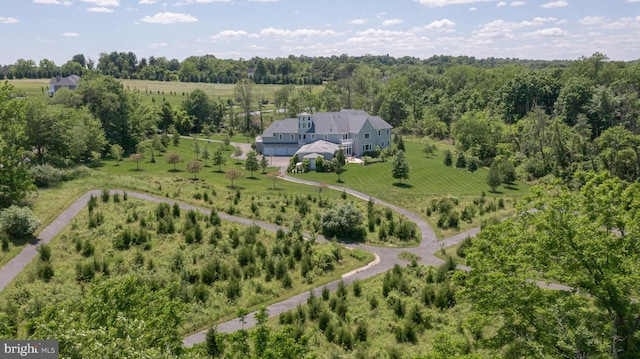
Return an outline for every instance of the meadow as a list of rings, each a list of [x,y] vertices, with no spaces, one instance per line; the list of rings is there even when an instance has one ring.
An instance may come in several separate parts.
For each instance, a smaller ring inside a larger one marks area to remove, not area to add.
[[[438,358],[475,357],[493,357],[499,353],[481,347],[481,340],[493,331],[493,327],[483,328],[478,319],[473,317],[470,303],[465,298],[463,288],[464,276],[456,277],[448,264],[437,267],[426,267],[410,264],[405,268],[395,267],[390,271],[362,281],[355,281],[348,285],[340,285],[334,293],[318,289],[305,304],[271,319],[266,324],[273,332],[287,327],[292,328],[292,332],[304,334],[308,349],[308,356],[315,358],[409,358],[413,357]],[[228,347],[233,347],[234,337],[220,336]],[[204,344],[193,348],[203,354],[206,352]]]
[[[297,178],[348,187],[412,211],[427,220],[441,239],[481,225],[483,221],[495,220],[512,214],[516,203],[529,192],[529,184],[518,181],[510,185],[500,185],[494,193],[486,182],[488,168],[480,168],[473,173],[466,170],[444,165],[444,152],[448,149],[454,152],[456,148],[445,143],[439,143],[438,151],[431,155],[426,155],[423,151],[425,143],[418,139],[404,139],[406,149],[405,154],[410,167],[409,179],[401,182],[391,176],[392,162],[393,158],[387,158],[386,162],[375,162],[369,165],[349,164],[345,166],[346,171],[340,175],[342,181],[338,183],[338,176],[334,173],[321,173],[317,172],[295,173],[290,175]],[[437,209],[445,201],[452,202],[450,210],[457,210],[461,215],[465,208],[476,211],[471,221],[460,220],[457,227],[443,229],[438,224],[440,214]],[[480,208],[480,203],[486,208]],[[472,205],[477,209],[471,209]]]
[[[233,318],[238,307],[253,309],[278,301],[339,278],[341,274],[362,266],[373,260],[372,254],[359,250],[349,250],[335,243],[306,241],[296,232],[271,233],[254,226],[244,226],[221,220],[216,214],[208,215],[193,211],[182,210],[176,205],[160,204],[129,198],[126,193],[110,195],[105,191],[100,197],[93,197],[81,212],[41,253],[0,295],[1,310],[0,317],[9,318],[17,330],[14,337],[28,337],[29,324],[45,307],[83,297],[86,287],[108,279],[133,276],[137,281],[153,288],[172,288],[171,297],[179,299],[187,308],[180,331],[183,336],[223,320]]]

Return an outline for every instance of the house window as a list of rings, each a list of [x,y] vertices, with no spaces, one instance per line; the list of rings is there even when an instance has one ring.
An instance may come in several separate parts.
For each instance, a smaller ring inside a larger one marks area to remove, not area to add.
[[[382,135],[381,134],[381,132],[379,129],[378,131],[378,136]]]
[[[313,140],[315,140],[315,136],[313,133],[311,136],[312,141]]]
[[[307,134],[303,135],[303,139],[307,140],[306,139],[306,135]]]
[[[281,142],[283,138],[282,134],[279,134],[279,139]]]
[[[303,137],[301,136],[303,135],[299,134],[299,140]]]
[[[369,139],[370,138],[370,134],[369,133],[365,133],[364,136],[365,139]]]
[[[328,140],[328,135],[326,134],[324,134],[324,140]]]
[[[290,137],[291,140],[294,140],[294,134],[291,134]]]
[[[387,135],[389,135],[389,130],[387,130]]]

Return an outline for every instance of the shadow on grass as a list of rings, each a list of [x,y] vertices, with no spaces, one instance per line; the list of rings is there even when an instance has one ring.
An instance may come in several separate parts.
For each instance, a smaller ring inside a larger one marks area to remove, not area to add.
[[[253,180],[259,180],[259,178],[255,176],[250,176],[245,178],[248,178],[246,179]]]
[[[185,172],[183,170],[175,168],[176,169],[172,169],[168,170],[168,172],[175,173]]]
[[[233,190],[240,191],[245,189],[246,188],[241,186],[235,185],[233,186],[224,186],[228,189]]]
[[[133,169],[129,169],[129,171],[136,172],[142,172],[145,170],[142,168],[131,168]]]
[[[36,245],[41,241],[37,238],[33,236],[23,236],[19,237],[7,236],[8,239],[10,243],[14,246],[18,247],[28,245],[26,244]]]
[[[403,188],[413,188],[413,185],[406,183],[398,183],[400,182],[392,184],[394,187]]]
[[[497,190],[493,191],[495,190],[491,190],[488,192],[495,195],[500,195],[505,193]]]
[[[512,183],[510,184],[505,184],[504,188],[508,190],[514,191],[518,191],[519,190],[516,186],[516,185]]]

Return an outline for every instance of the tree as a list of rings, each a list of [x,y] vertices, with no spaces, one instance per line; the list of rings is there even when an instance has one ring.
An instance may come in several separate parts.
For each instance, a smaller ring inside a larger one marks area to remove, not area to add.
[[[272,179],[273,181],[273,188],[275,191],[276,187],[276,179],[281,175],[280,171],[274,171],[276,172],[272,172],[266,175],[266,177]]]
[[[243,177],[243,173],[240,171],[234,168],[232,168],[228,170],[225,175],[225,178],[230,179],[231,183],[231,188],[234,188],[234,180],[238,179]]]
[[[398,150],[405,152],[405,147],[404,142],[402,136],[398,136],[398,140],[396,144],[397,151]]]
[[[392,165],[392,177],[395,179],[399,179],[401,184],[403,179],[408,179],[409,177],[410,169],[409,164],[405,157],[403,150],[398,150],[393,160]]]
[[[640,185],[636,183],[628,185],[617,179],[611,179],[607,173],[581,174],[583,184],[574,190],[559,184],[533,188],[532,204],[536,211],[524,211],[499,224],[484,228],[474,240],[465,255],[472,269],[466,282],[473,302],[475,312],[485,318],[499,318],[500,325],[489,340],[509,351],[515,357],[551,357],[582,358],[586,357],[635,358],[640,356],[639,326],[640,308],[635,299],[640,287],[640,283],[635,279],[640,273],[636,236],[640,228],[637,217],[640,212]],[[567,286],[566,290],[549,290],[538,285],[532,276]],[[492,326],[498,322],[490,320]]]
[[[247,153],[247,157],[245,161],[245,169],[251,172],[251,176],[253,179],[253,172],[258,170],[260,167],[260,165],[257,159],[257,154],[256,152],[252,150]]]
[[[187,131],[192,131],[199,134],[202,130],[204,125],[211,122],[210,117],[212,113],[212,102],[206,93],[201,89],[197,88],[192,91],[182,103],[182,108],[186,113],[189,116],[194,120],[191,128],[187,129]]]
[[[154,150],[158,151],[158,153],[166,151],[166,147],[162,142],[161,138],[157,134],[153,136],[152,143],[152,150]]]
[[[192,161],[187,164],[187,172],[192,173],[194,173],[194,179],[197,179],[197,174],[201,171],[203,167],[203,163],[199,160],[198,161],[197,159]]]
[[[207,166],[207,162],[210,158],[211,154],[207,145],[204,145],[201,151],[201,157],[204,161],[204,165]]]
[[[124,149],[118,144],[112,144],[110,147],[110,154],[116,161],[117,165],[119,165],[119,163],[122,159],[122,157],[124,153]]]
[[[447,149],[445,152],[444,165],[448,167],[451,167],[453,163],[451,150]]]
[[[337,237],[349,239],[361,239],[363,235],[361,228],[361,224],[363,223],[363,214],[357,209],[353,203],[349,202],[327,210],[322,217],[322,221],[323,235],[327,238]]]
[[[490,168],[486,178],[486,182],[491,188],[492,192],[496,192],[496,188],[502,183],[502,177],[500,171],[499,165],[498,165],[497,161],[494,161]]]
[[[221,172],[221,166],[225,164],[226,164],[226,158],[224,154],[224,148],[220,145],[213,154],[212,163],[213,166],[218,166],[218,172]]]
[[[194,135],[193,137],[192,144],[192,150],[195,154],[197,159],[200,154],[201,150],[200,149],[200,145],[198,137]]]
[[[269,164],[268,159],[267,161],[266,156],[262,155],[262,157],[260,161],[260,168],[262,169],[262,173],[264,174]]]
[[[129,161],[137,163],[136,164],[136,171],[139,171],[139,162],[143,160],[144,159],[144,155],[141,153],[134,153],[129,156]]]
[[[345,170],[344,165],[340,164],[340,161],[336,158],[338,157],[334,157],[331,161],[334,172],[338,175],[338,182],[341,183],[342,183],[341,176],[341,174],[345,172]]]
[[[13,205],[0,211],[0,230],[1,230],[11,236],[18,237],[28,236],[34,233],[40,225],[40,221],[36,218],[30,208],[26,207],[21,207]]]
[[[179,163],[183,161],[182,157],[177,153],[175,152],[170,152],[167,156],[167,162],[168,164],[172,164],[174,165],[174,169],[172,170],[176,171],[177,170],[176,166],[178,162]]]
[[[244,130],[245,132],[249,131],[251,124],[251,105],[253,101],[253,90],[254,84],[253,80],[246,78],[238,80],[234,88],[234,95],[236,101],[240,102],[244,114],[245,120]]]
[[[206,334],[205,342],[207,351],[207,354],[213,357],[220,357],[224,350],[223,345],[223,339],[222,335],[217,332],[217,327],[214,326],[209,329]]]
[[[339,149],[335,154],[335,156],[334,156],[336,160],[340,166],[345,166],[346,164],[346,158],[343,149]]]
[[[465,155],[463,151],[459,151],[458,153],[455,167],[457,168],[461,168],[463,169],[467,167],[467,163]]]
[[[242,148],[239,146],[235,146],[232,154],[235,159],[236,159],[236,163],[238,163],[239,158],[242,156],[243,152]]]

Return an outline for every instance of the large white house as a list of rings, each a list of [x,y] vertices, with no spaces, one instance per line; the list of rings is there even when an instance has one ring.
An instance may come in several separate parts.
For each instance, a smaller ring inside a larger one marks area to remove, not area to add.
[[[392,126],[378,116],[372,116],[362,110],[343,110],[338,112],[302,113],[295,118],[274,121],[262,134],[256,138],[256,150],[264,155],[287,156],[292,156],[298,152],[300,160],[305,156],[322,155],[327,159],[332,158],[335,151],[341,148],[347,157],[361,157],[365,152],[375,150],[377,145],[382,149],[390,147]]]

